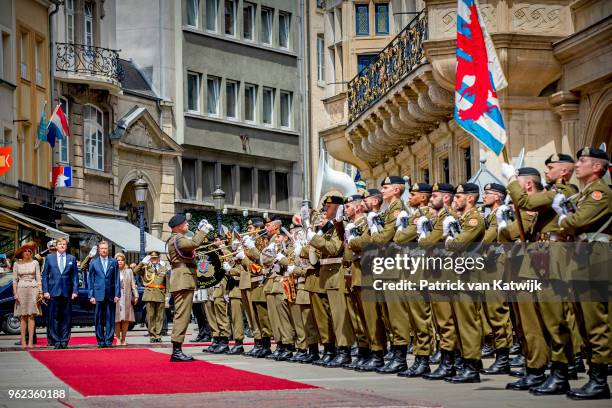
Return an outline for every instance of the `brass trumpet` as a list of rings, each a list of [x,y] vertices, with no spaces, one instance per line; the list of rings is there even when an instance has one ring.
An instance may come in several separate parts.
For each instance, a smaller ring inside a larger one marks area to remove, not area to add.
[[[248,232],[240,235],[241,238],[247,236],[260,234],[261,235],[262,235],[267,231],[264,229],[261,230]],[[207,243],[196,248],[196,251],[200,251],[214,245],[214,243]],[[220,249],[225,248],[229,248],[231,245],[231,243],[228,244],[217,248]],[[225,242],[230,241],[229,237],[228,239],[221,240]]]

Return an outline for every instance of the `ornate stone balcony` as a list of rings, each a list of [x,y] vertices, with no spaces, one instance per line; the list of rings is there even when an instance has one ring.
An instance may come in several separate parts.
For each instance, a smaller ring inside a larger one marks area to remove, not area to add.
[[[56,43],[56,48],[55,69],[57,77],[67,82],[82,83],[86,83],[97,88],[108,89],[112,91],[119,91],[121,87],[120,83],[122,75],[121,65],[119,63],[119,55],[117,50],[71,43]]]

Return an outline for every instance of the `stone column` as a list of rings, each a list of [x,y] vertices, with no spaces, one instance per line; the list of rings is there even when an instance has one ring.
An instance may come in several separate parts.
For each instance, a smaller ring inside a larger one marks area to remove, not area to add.
[[[578,129],[579,118],[578,114],[579,108],[579,100],[577,96],[571,92],[565,91],[561,91],[552,95],[549,100],[553,108],[553,112],[560,117],[562,131],[560,136],[555,137],[555,147],[557,152],[569,154],[573,155],[580,146],[575,146],[579,142],[578,138],[579,128]]]

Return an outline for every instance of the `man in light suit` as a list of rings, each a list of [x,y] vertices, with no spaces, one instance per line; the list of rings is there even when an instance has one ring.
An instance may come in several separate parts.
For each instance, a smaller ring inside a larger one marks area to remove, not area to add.
[[[115,307],[121,295],[119,266],[116,260],[108,256],[108,243],[105,241],[101,241],[98,246],[99,256],[92,261],[89,266],[88,275],[89,298],[91,303],[95,305],[95,327],[98,346],[100,348],[112,347],[112,343],[114,335],[115,317]]]
[[[61,238],[56,241],[56,246],[57,252],[46,257],[42,274],[42,288],[45,299],[49,300],[48,313],[48,328],[49,344],[53,344],[55,349],[66,349],[71,333],[71,322],[72,300],[77,299],[78,289],[78,278],[77,261],[74,256],[66,253],[67,245],[66,239]]]

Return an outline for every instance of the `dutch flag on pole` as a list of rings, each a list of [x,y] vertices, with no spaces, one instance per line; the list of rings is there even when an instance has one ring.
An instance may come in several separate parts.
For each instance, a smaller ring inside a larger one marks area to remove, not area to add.
[[[70,136],[70,132],[67,119],[60,105],[58,105],[54,111],[48,123],[47,128],[47,141],[53,148],[55,145],[55,141],[64,139],[69,136]]]
[[[454,116],[455,120],[464,130],[478,139],[483,144],[499,155],[506,143],[506,132],[496,92],[504,88],[507,83],[492,42],[487,32],[479,9],[477,0],[458,0],[457,21],[457,46],[456,53],[457,59],[455,105]]]

